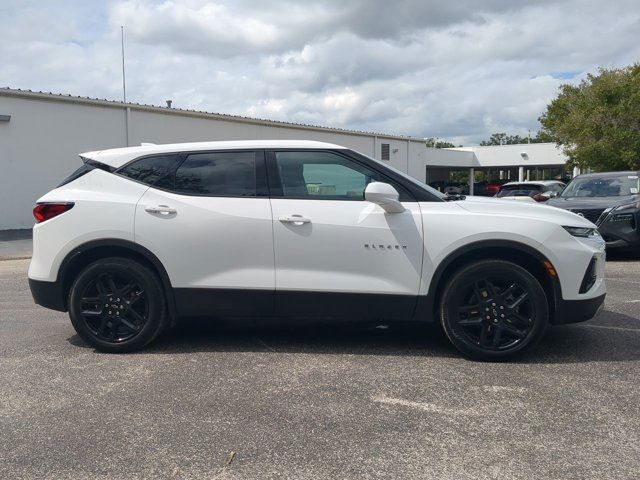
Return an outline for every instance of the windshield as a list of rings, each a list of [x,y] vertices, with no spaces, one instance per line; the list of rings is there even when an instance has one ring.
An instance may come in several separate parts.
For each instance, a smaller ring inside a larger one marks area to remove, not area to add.
[[[638,194],[640,187],[639,179],[638,175],[622,174],[618,176],[596,177],[586,177],[582,178],[578,177],[571,181],[562,193],[561,197],[597,197],[626,196]]]
[[[538,185],[524,184],[520,184],[518,185],[505,185],[497,195],[500,199],[502,197],[521,196],[532,196],[541,192],[542,187]]]

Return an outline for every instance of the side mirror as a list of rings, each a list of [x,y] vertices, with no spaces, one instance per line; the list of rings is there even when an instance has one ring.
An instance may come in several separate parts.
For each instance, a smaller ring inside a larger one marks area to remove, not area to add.
[[[380,182],[373,182],[368,184],[364,192],[365,200],[381,206],[387,213],[402,213],[405,209],[399,200],[399,194],[395,188],[389,184]]]

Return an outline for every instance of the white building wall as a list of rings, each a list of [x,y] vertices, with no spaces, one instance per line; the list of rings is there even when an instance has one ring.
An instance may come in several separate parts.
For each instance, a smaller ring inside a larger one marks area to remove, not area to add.
[[[0,113],[12,115],[10,121],[0,123],[0,229],[28,228],[33,225],[32,209],[37,198],[56,185],[80,165],[78,153],[84,151],[117,147],[125,144],[124,110],[100,107],[88,109],[78,105],[36,101],[0,96]]]
[[[12,115],[10,122],[0,122],[0,229],[30,228],[33,224],[32,210],[36,200],[80,166],[79,152],[127,146],[127,105],[116,102],[105,102],[36,93],[0,90],[0,114]],[[424,181],[425,147],[423,141],[310,127],[299,127],[253,120],[152,107],[129,105],[129,145],[138,145],[143,142],[158,143],[251,139],[307,139],[339,144],[380,160],[382,143],[390,143],[390,159],[389,164]]]

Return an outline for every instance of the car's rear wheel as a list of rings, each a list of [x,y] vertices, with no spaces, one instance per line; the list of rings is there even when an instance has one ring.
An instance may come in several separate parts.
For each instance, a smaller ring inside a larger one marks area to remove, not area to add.
[[[95,261],[82,270],[72,284],[69,294],[69,314],[74,327],[81,338],[99,350],[113,353],[134,351],[142,348],[151,342],[163,331],[167,324],[166,303],[161,284],[156,275],[145,266],[131,259],[114,257]]]
[[[500,260],[485,260],[467,265],[455,272],[444,288],[440,304],[440,318],[444,331],[455,347],[468,357],[481,360],[497,360],[511,357],[533,347],[543,335],[548,322],[548,307],[546,295],[538,280],[525,269],[511,262]]]

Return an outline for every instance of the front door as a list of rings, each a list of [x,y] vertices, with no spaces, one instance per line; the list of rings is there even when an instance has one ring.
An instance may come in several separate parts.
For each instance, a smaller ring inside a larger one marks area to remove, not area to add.
[[[423,250],[422,225],[419,204],[400,186],[344,153],[337,151],[318,150],[314,151],[274,151],[267,154],[273,219],[275,260],[276,312],[282,314],[308,316],[339,316],[407,319],[411,317],[420,285]],[[364,190],[371,180],[390,183],[399,190],[406,211],[400,213],[386,213],[380,206],[364,201]]]

